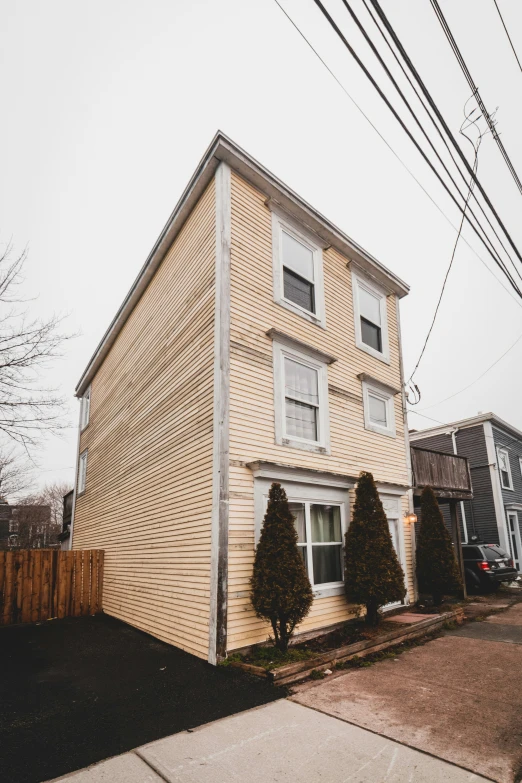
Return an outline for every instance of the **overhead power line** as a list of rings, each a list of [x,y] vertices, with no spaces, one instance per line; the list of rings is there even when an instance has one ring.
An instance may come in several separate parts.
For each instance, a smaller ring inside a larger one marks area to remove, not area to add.
[[[464,215],[468,207],[471,214],[499,259],[503,263],[495,248],[483,230],[475,213],[469,205],[469,200],[474,188],[469,189],[468,183],[438,126],[422,98],[410,79],[372,13],[364,0],[364,4],[374,23],[392,52],[413,89],[449,152],[458,172],[462,178],[468,192],[466,197],[460,189],[448,168],[415,112],[396,81],[369,35],[357,16],[350,4],[347,0],[342,0],[345,7],[360,31],[402,100],[426,140],[463,201]],[[482,213],[503,249],[508,256],[518,276],[522,282],[522,275],[519,271],[478,199],[474,197]],[[473,170],[476,173],[475,166]]]
[[[447,222],[455,231],[458,231],[457,227],[426,189],[415,175],[356,101],[330,67],[319,53],[314,47],[311,42],[281,4],[278,0],[273,0],[313,53],[318,59],[342,90],[346,96],[375,132],[401,165],[417,184]],[[460,238],[468,247],[493,278],[513,300],[518,306],[522,308],[522,300],[517,297],[509,288],[507,288],[499,277],[495,275],[491,268],[477,252],[463,234]]]
[[[493,0],[494,3],[508,39],[520,70],[522,71],[522,65],[520,61],[511,38],[504,20],[502,14],[498,5],[497,0]]]
[[[522,262],[522,256],[510,234],[492,203],[489,197],[478,178],[474,173],[467,159],[461,149],[430,93],[423,81],[392,26],[381,7],[378,0],[369,0],[392,38],[404,61],[412,74],[442,126],[449,140],[463,163],[469,174],[475,182],[476,186],[490,209],[513,249],[519,260]],[[316,3],[320,0],[314,0]]]
[[[381,98],[387,106],[431,169],[459,210],[463,213],[463,206],[461,206],[444,180],[415,138],[392,104],[346,38],[320,0],[313,0],[357,63]],[[489,253],[495,262],[503,272],[518,295],[522,299],[522,292],[493,247],[487,245],[492,243],[488,238],[484,239],[480,231],[485,233],[481,226],[477,228],[466,212],[465,218]],[[476,185],[481,188],[480,184],[459,147],[456,145]],[[448,127],[447,132],[451,137],[451,132]],[[496,219],[500,223],[500,217]],[[371,0],[374,5],[375,0]],[[507,233],[504,227],[504,233]],[[511,243],[515,246],[511,239]]]
[[[522,339],[522,333],[510,346],[506,351],[505,351],[477,377],[470,383],[458,391],[438,402],[428,406],[422,410],[430,409],[439,405],[451,399],[472,387],[474,385],[479,381],[509,353]]]
[[[494,121],[486,108],[481,96],[478,88],[474,81],[443,13],[437,0],[430,0],[433,9],[444,32],[452,50],[467,81],[476,99],[482,113],[492,133],[494,139],[518,188],[522,195],[522,183],[496,129]]]

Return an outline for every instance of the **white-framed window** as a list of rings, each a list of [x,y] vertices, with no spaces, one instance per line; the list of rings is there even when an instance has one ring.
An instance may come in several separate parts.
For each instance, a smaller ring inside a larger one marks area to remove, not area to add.
[[[86,450],[79,456],[78,477],[77,490],[78,494],[84,493],[86,486],[87,464],[88,450]]]
[[[519,457],[519,465],[521,474],[522,476],[522,457]]]
[[[292,501],[288,504],[295,519],[295,525],[298,536],[298,547],[306,567],[312,588],[329,588],[343,585],[343,541],[342,504],[332,504]]]
[[[513,486],[510,463],[509,454],[508,450],[500,448],[497,448],[497,455],[499,474],[502,488],[504,489],[513,490]]]
[[[387,390],[376,382],[363,381],[363,397],[365,429],[391,437],[396,437],[394,406],[394,394]]]
[[[387,314],[387,300],[386,293],[376,284],[359,274],[353,271],[352,276],[356,345],[361,349],[381,360],[389,363],[389,348]]]
[[[273,256],[274,298],[277,303],[313,322],[324,327],[326,326],[325,316],[322,247],[322,241],[290,219],[272,210],[272,242]]]
[[[81,399],[80,404],[80,430],[82,431],[89,425],[90,408],[91,386],[89,385]]]
[[[327,365],[310,354],[275,341],[273,345],[274,357],[274,382],[276,443],[289,446],[325,453],[329,450],[328,392]]]
[[[277,481],[285,490],[295,521],[299,545],[316,598],[342,594],[344,590],[344,574],[343,545],[349,517],[349,491],[354,482],[343,477],[304,469],[289,468],[267,463],[253,464],[254,478],[255,537],[256,547],[260,537],[272,482]]]

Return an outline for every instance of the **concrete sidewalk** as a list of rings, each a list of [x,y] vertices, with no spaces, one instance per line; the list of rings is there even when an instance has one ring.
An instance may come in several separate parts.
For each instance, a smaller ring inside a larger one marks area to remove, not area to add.
[[[432,783],[458,783],[487,781],[475,774],[358,727],[287,700],[281,700],[145,745],[135,750],[59,779],[77,783],[225,783],[232,781],[254,783]]]
[[[297,702],[425,752],[501,783],[514,783],[522,768],[522,728],[520,722],[522,711],[522,603],[517,603],[500,614],[464,626],[422,646],[373,666],[336,674],[324,681],[297,686],[291,699]]]

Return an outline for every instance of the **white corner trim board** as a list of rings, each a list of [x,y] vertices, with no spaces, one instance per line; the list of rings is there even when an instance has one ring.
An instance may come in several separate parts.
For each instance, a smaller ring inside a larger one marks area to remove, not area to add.
[[[209,646],[208,661],[213,665],[226,656],[227,632],[228,537],[229,503],[229,438],[230,384],[230,268],[231,246],[231,169],[226,163],[220,163],[215,176],[216,200],[216,227],[214,365],[213,464],[211,543],[210,605],[209,620]]]

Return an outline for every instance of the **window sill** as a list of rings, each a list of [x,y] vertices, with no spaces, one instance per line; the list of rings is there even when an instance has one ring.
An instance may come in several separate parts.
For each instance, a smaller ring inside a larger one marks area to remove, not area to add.
[[[325,446],[316,443],[294,440],[290,438],[283,438],[276,444],[283,446],[325,455],[330,455],[330,449]]]
[[[276,298],[274,302],[279,305],[316,325],[323,329],[326,329],[326,325],[323,318],[307,311],[287,300],[280,298]]]
[[[343,584],[322,588],[321,587],[313,588],[314,599],[317,599],[344,594],[345,589]]]
[[[366,430],[391,438],[396,439],[396,432],[394,431],[386,430],[370,424],[366,424],[365,427]]]
[[[390,360],[389,355],[384,354],[377,351],[364,343],[360,340],[356,338],[356,347],[361,350],[365,352],[371,356],[388,365],[390,365]]]

